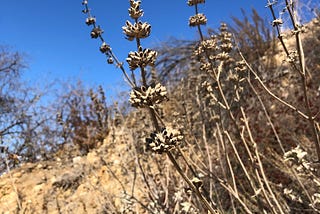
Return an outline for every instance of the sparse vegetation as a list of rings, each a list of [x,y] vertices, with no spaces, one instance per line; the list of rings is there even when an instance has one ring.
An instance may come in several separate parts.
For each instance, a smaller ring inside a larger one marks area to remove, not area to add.
[[[106,55],[107,62],[118,67],[131,88],[128,99],[132,109],[128,110],[125,104],[108,107],[103,89],[99,87],[96,93],[93,89],[85,90],[80,84],[59,98],[59,105],[54,106],[54,133],[58,136],[57,147],[51,147],[51,156],[39,166],[21,165],[24,171],[41,175],[42,170],[46,170],[46,176],[36,183],[42,187],[42,198],[26,204],[28,198],[14,181],[9,188],[0,182],[4,200],[9,197],[10,189],[20,193],[13,198],[17,212],[27,212],[38,203],[42,204],[43,213],[57,210],[62,213],[70,212],[129,213],[320,213],[320,176],[319,172],[320,148],[319,138],[320,128],[320,75],[319,71],[320,21],[319,15],[303,25],[298,20],[297,5],[294,1],[266,2],[273,20],[266,21],[253,9],[251,21],[245,13],[243,19],[233,18],[234,24],[221,23],[220,29],[208,29],[205,35],[203,27],[208,21],[198,8],[198,4],[204,4],[205,0],[188,0],[187,5],[195,8],[195,14],[189,18],[189,25],[199,32],[199,41],[169,41],[155,50],[143,46],[143,39],[150,35],[151,25],[142,19],[141,1],[130,0],[129,14],[131,21],[126,21],[123,31],[127,40],[136,43],[137,49],[128,53],[128,71],[103,37],[103,29],[99,26],[88,5],[88,0],[82,2],[87,25],[92,28],[90,35],[101,42],[100,51]],[[7,171],[11,180],[18,175],[8,169],[10,164],[6,160],[5,168],[0,171]],[[66,169],[59,176],[53,167],[55,164]],[[9,155],[25,153],[3,151],[7,160]],[[41,150],[34,150],[26,154],[39,155]],[[286,15],[286,24],[290,29],[281,29]],[[27,180],[28,173],[20,176]],[[68,159],[61,160],[68,153]],[[86,200],[83,193],[89,194]],[[30,148],[42,148],[34,145]]]

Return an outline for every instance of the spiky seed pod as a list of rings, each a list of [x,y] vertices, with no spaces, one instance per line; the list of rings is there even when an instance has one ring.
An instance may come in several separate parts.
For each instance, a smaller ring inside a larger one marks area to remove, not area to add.
[[[142,49],[141,45],[138,50],[138,51],[133,52],[129,52],[128,57],[126,60],[128,63],[131,70],[134,70],[139,67],[153,66],[154,65],[156,60],[157,52],[150,49]]]
[[[181,144],[183,137],[179,131],[168,127],[165,128],[163,128],[160,132],[150,133],[150,138],[146,138],[146,146],[147,150],[150,150],[156,153],[161,154],[165,152],[169,151],[173,149],[177,146]]]
[[[98,38],[103,32],[103,31],[99,26],[94,28],[93,28],[90,34],[91,36],[91,38]]]
[[[100,47],[100,51],[103,53],[106,53],[110,51],[111,50],[110,46],[106,43],[104,41]]]
[[[192,6],[198,4],[205,3],[205,0],[188,0],[187,4],[190,6]]]
[[[143,10],[140,9],[140,7],[141,1],[138,1],[130,0],[130,7],[128,11],[129,11],[129,15],[131,18],[136,19],[140,18],[143,14]]]
[[[148,86],[147,88],[143,87],[143,86],[139,88],[137,87],[133,89],[130,93],[130,97],[129,101],[133,107],[139,108],[150,107],[160,103],[163,101],[168,99],[166,95],[167,95],[167,89],[159,83],[157,85],[153,86]]]
[[[197,14],[193,16],[192,15],[189,19],[189,26],[193,27],[196,26],[202,25],[206,25],[207,21],[207,19],[205,15],[200,13],[198,14]]]
[[[123,31],[123,32],[126,36],[126,40],[127,38],[130,42],[131,41],[135,38],[145,38],[149,36],[151,32],[151,25],[146,22],[142,23],[143,22],[134,23],[133,25],[130,21],[126,21],[126,25],[122,27]]]
[[[86,18],[86,23],[88,26],[92,25],[96,23],[96,19],[93,17],[90,17]]]

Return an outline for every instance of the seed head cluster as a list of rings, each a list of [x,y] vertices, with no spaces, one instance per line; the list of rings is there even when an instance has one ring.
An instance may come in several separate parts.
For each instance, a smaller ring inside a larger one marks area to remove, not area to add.
[[[149,138],[146,138],[147,150],[150,150],[156,153],[161,154],[163,153],[171,150],[181,143],[183,139],[183,137],[180,133],[180,131],[167,127],[165,128],[164,128],[159,132],[152,133]]]
[[[98,27],[94,27],[91,32],[90,34],[92,39],[93,37],[95,39],[102,35],[103,31],[99,26]]]
[[[128,54],[128,58],[126,60],[128,63],[131,70],[134,70],[139,67],[153,66],[156,60],[157,52],[150,49],[142,49],[141,45],[138,50],[139,51],[131,52]]]
[[[93,25],[96,23],[96,19],[93,17],[90,17],[86,18],[86,23],[88,26]]]
[[[134,40],[135,38],[139,39],[148,37],[150,35],[151,31],[151,25],[146,22],[142,23],[141,21],[138,22],[133,24],[129,21],[126,21],[126,25],[121,29],[123,29],[123,33],[126,35],[126,39],[127,39],[130,41]]]
[[[200,13],[199,13],[195,15],[190,17],[189,20],[189,26],[193,27],[196,26],[202,25],[206,25],[207,21],[207,19],[205,15]]]
[[[193,6],[197,4],[205,3],[205,0],[188,0],[187,4],[190,6]]]
[[[217,42],[217,38],[214,36],[212,36],[208,39],[206,39],[200,42],[200,44],[197,48],[194,53],[196,56],[200,56],[202,54],[206,52],[209,53],[213,53],[218,50]]]
[[[129,15],[131,18],[136,19],[141,18],[139,17],[143,16],[143,10],[140,9],[140,7],[141,1],[138,1],[130,0],[130,8],[128,9]]]
[[[167,95],[167,92],[166,87],[163,86],[159,83],[154,86],[148,86],[147,88],[143,86],[139,88],[138,87],[131,90],[130,97],[129,101],[133,107],[140,108],[148,107],[152,107],[155,104],[159,104],[163,101],[168,99],[166,95]]]
[[[233,47],[231,34],[228,30],[226,23],[222,23],[220,29],[219,28],[220,32],[218,35],[213,35],[208,38],[201,41],[197,48],[195,49],[194,54],[199,60],[200,62],[200,70],[205,71],[211,74],[213,66],[212,63],[219,61],[224,61],[226,65],[227,64],[231,62],[233,60],[230,56],[230,52],[232,51]],[[245,69],[241,66],[244,66],[239,64],[239,68],[237,69]]]

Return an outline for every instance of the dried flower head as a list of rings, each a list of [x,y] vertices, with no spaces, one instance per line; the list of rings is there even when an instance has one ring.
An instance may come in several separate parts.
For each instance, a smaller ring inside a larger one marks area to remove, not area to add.
[[[157,52],[150,49],[142,49],[141,45],[138,50],[138,51],[133,52],[129,52],[128,57],[126,60],[128,63],[131,70],[134,70],[139,67],[153,66],[156,60]]]
[[[145,38],[149,36],[151,31],[151,25],[146,22],[143,23],[141,22],[136,23],[132,24],[131,22],[127,21],[126,20],[126,25],[123,27],[122,28],[125,35],[126,33],[126,39],[130,40],[131,41],[135,38]]]
[[[207,19],[205,15],[200,13],[199,13],[195,15],[190,17],[189,20],[189,26],[191,26],[194,27],[192,26],[205,25],[207,23]]]
[[[220,32],[227,32],[228,28],[226,23],[222,22],[220,24],[220,29],[219,27]]]
[[[283,192],[285,196],[289,198],[293,201],[301,203],[303,203],[302,199],[301,198],[298,193],[293,191],[292,189],[284,188]]]
[[[103,31],[99,26],[94,28],[93,28],[90,34],[91,36],[91,38],[98,38],[103,32]]]
[[[231,42],[228,42],[220,44],[220,46],[219,46],[221,51],[227,53],[228,53],[232,50],[233,46]]]
[[[220,28],[220,32],[219,36],[220,46],[221,51],[225,52],[229,52],[231,51],[233,47],[232,42],[232,35],[229,31],[228,33],[228,28],[226,23],[221,23]]]
[[[198,56],[205,52],[206,51],[208,53],[213,54],[214,52],[218,50],[217,39],[217,38],[213,36],[212,35],[210,39],[206,39],[202,41],[201,42],[197,49],[196,49],[194,53],[197,57]]]
[[[230,59],[230,55],[226,52],[222,52],[213,57],[213,59],[222,61],[226,61]]]
[[[104,41],[100,47],[100,51],[103,53],[106,53],[110,51],[111,49],[111,47],[106,43]]]
[[[86,24],[89,25],[87,26],[92,25],[96,23],[96,19],[93,17],[89,17],[87,18],[86,19]]]
[[[170,151],[171,150],[180,144],[183,138],[179,131],[168,127],[165,128],[164,128],[159,132],[151,133],[150,138],[146,138],[146,146],[147,150],[150,150],[156,153],[161,154],[164,152]]]
[[[209,51],[213,51],[217,50],[217,41],[216,37],[210,37],[212,38],[208,39],[202,41],[200,47],[201,45],[201,49],[202,48]]]
[[[168,99],[166,95],[167,95],[167,89],[159,83],[157,85],[153,86],[148,86],[147,88],[143,86],[139,88],[139,87],[134,88],[131,92],[129,101],[133,107],[140,108],[146,107],[150,107],[163,101]]]
[[[303,151],[300,146],[297,146],[297,147],[285,153],[284,156],[285,161],[289,161],[294,162],[294,163],[299,164],[306,161],[305,158],[307,156],[307,152]]]
[[[247,69],[246,62],[243,60],[239,61],[237,61],[235,66],[235,70],[237,73],[241,73],[246,71]]]
[[[140,9],[140,7],[141,1],[138,1],[130,0],[130,7],[128,11],[129,11],[129,14],[131,18],[136,19],[140,18],[143,14],[143,10]]]
[[[187,4],[190,6],[197,5],[195,4],[205,3],[205,0],[188,0]]]
[[[208,62],[204,63],[201,63],[200,68],[201,71],[204,71],[209,73],[213,72],[212,68],[212,64]]]
[[[113,64],[114,63],[114,59],[110,56],[109,58],[108,56],[107,63],[109,64]]]

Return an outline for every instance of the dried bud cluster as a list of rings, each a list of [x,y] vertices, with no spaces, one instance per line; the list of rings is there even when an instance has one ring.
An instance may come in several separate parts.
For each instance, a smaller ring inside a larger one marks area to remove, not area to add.
[[[157,52],[150,49],[142,49],[142,47],[140,46],[138,51],[133,52],[129,52],[128,57],[126,60],[128,63],[131,70],[134,70],[139,67],[153,66],[156,60]]]
[[[190,6],[192,6],[198,4],[205,3],[205,0],[188,0],[187,4]]]
[[[239,73],[244,72],[248,69],[247,68],[246,64],[244,60],[240,60],[242,61],[237,61],[235,67],[235,72]]]
[[[105,32],[100,28],[101,27],[96,25],[96,18],[92,17],[90,13],[90,11],[88,7],[88,2],[89,1],[85,0],[81,3],[85,6],[85,9],[82,10],[83,13],[87,15],[86,21],[85,22],[88,26],[92,26],[92,29],[90,33],[91,38],[95,39],[99,38],[102,42],[102,44],[100,47],[101,54],[102,53],[106,55],[108,64],[112,64],[114,63],[113,54],[112,54],[110,46],[106,43],[102,37],[102,33]]]
[[[81,4],[85,6],[85,9],[81,11],[86,14],[87,14],[88,18],[87,16],[85,23],[89,26],[93,25],[93,29],[92,29],[90,34],[91,38],[95,39],[99,37],[100,37],[103,32],[103,30],[99,27],[101,26],[96,26],[96,18],[92,17],[90,13],[90,11],[87,4],[89,3],[87,2],[89,1],[85,0]]]
[[[232,49],[233,48],[232,41],[232,36],[230,32],[228,32],[228,29],[226,23],[221,23],[219,39],[220,41],[220,49],[222,52],[229,53]]]
[[[285,161],[290,161],[296,164],[300,164],[306,161],[305,159],[308,154],[303,150],[302,150],[300,146],[295,147],[297,148],[292,149],[284,154],[284,157]]]
[[[107,57],[107,63],[109,64],[113,64],[114,62],[114,60],[111,54],[111,47],[106,43],[104,41],[100,47],[100,49],[101,53],[105,54]]]
[[[212,67],[211,63],[207,62],[203,63],[201,63],[200,68],[201,71],[205,71],[209,73],[213,72],[212,71]]]
[[[233,46],[232,44],[231,33],[228,32],[227,25],[224,23],[222,23],[220,29],[220,34],[216,36],[212,36],[208,39],[202,41],[193,54],[202,60],[200,60],[201,64],[200,69],[204,71],[210,72],[212,71],[212,67],[206,58],[209,57],[209,59],[215,61],[219,60],[220,61],[224,61],[228,64],[231,60],[232,61],[229,54],[232,50]]]
[[[149,36],[151,31],[151,25],[146,22],[143,23],[139,21],[139,22],[133,24],[129,21],[126,21],[126,25],[123,27],[122,28],[125,35],[126,33],[126,40],[127,38],[130,42],[131,41],[135,38],[145,38]]]
[[[317,169],[314,168],[308,159],[308,153],[305,151],[298,145],[296,148],[290,150],[284,154],[284,159],[286,162],[290,162],[292,165],[296,165],[296,170],[300,173],[304,173],[304,174],[308,171],[314,171],[314,173]]]
[[[91,38],[97,38],[102,35],[103,31],[99,26],[94,28],[93,28],[90,34],[91,36]]]
[[[129,102],[130,102],[132,106],[137,108],[150,107],[154,105],[154,104],[158,104],[165,100],[167,100],[167,92],[166,88],[159,83],[157,85],[153,86],[148,86],[146,89],[145,87],[135,88],[131,91],[130,96]]]
[[[143,10],[140,9],[140,7],[141,1],[138,1],[130,0],[130,8],[128,9],[130,17],[134,19],[136,19],[140,18],[143,14]]]
[[[189,19],[189,26],[194,27],[192,26],[206,25],[207,21],[207,19],[205,15],[200,13],[198,14],[197,14],[193,16],[192,15]]]
[[[87,18],[86,19],[86,23],[89,27],[89,25],[94,25],[96,23],[96,19],[93,17],[89,17]]]
[[[103,53],[106,53],[110,51],[111,49],[111,48],[108,44],[107,45],[104,41],[100,47],[100,51]]]
[[[150,136],[150,138],[146,138],[146,145],[147,149],[159,154],[166,152],[171,150],[180,144],[183,139],[183,137],[178,130],[173,129],[166,127],[168,128],[163,128],[160,132],[152,133]]]
[[[205,52],[205,51],[209,53],[213,53],[218,50],[217,40],[216,37],[212,36],[211,35],[210,39],[203,40],[195,51],[194,53],[197,57],[198,56]]]

